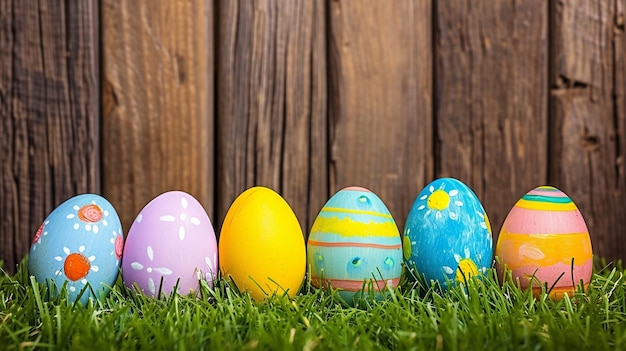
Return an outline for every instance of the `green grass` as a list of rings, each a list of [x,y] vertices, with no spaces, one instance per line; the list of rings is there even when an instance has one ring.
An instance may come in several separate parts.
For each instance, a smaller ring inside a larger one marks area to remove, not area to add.
[[[151,350],[246,349],[363,350],[376,349],[427,350],[505,350],[626,349],[626,297],[624,271],[619,267],[609,267],[595,272],[587,292],[555,302],[544,296],[538,299],[510,283],[500,285],[492,275],[479,282],[472,279],[466,289],[459,287],[447,292],[424,288],[424,284],[405,281],[383,301],[361,300],[356,308],[342,305],[336,292],[314,290],[308,282],[294,300],[279,296],[262,303],[253,302],[247,294],[240,294],[221,279],[213,290],[203,285],[199,297],[167,296],[157,300],[126,290],[119,281],[105,301],[85,307],[69,303],[62,297],[44,302],[45,288],[29,278],[23,261],[14,277],[0,273],[0,350],[41,349]]]

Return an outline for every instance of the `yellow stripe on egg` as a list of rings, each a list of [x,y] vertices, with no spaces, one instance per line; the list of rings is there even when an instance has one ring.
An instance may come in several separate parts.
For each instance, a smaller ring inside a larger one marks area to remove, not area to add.
[[[311,232],[312,236],[318,233],[327,233],[338,234],[344,237],[365,236],[395,237],[399,237],[399,232],[396,225],[393,221],[387,221],[378,223],[373,221],[367,222],[361,222],[355,221],[348,217],[340,219],[337,217],[326,218],[322,217],[318,217],[315,221],[312,227]]]

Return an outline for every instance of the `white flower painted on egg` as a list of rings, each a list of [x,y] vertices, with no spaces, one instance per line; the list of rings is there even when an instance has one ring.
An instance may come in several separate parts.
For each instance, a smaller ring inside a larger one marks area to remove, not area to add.
[[[464,206],[464,203],[459,199],[454,199],[458,194],[458,190],[453,189],[448,192],[445,191],[445,183],[442,183],[438,189],[431,185],[428,190],[430,194],[424,194],[418,200],[424,202],[416,209],[419,211],[425,211],[424,216],[428,216],[434,213],[436,219],[439,220],[443,219],[444,214],[444,210],[448,210],[448,217],[453,220],[458,220],[460,214],[454,211],[450,206],[451,201],[458,208]]]
[[[217,262],[217,252],[213,252],[213,258],[205,257],[205,262],[209,270],[205,273],[205,277],[206,281],[211,282],[216,279],[217,275],[217,271],[215,265],[214,267],[214,262]],[[198,279],[202,278],[199,275]]]
[[[55,272],[56,276],[60,276],[65,277],[68,281],[67,289],[71,292],[75,292],[77,288],[82,289],[87,283],[87,277],[90,272],[99,272],[99,267],[93,264],[96,259],[96,257],[92,255],[88,257],[84,254],[86,246],[82,245],[78,248],[78,251],[72,251],[67,247],[63,247],[64,255],[55,256],[54,259],[59,262],[63,262],[63,267]]]
[[[151,275],[155,272],[160,274],[159,281],[164,276],[170,275],[174,272],[170,269],[165,267],[153,267],[145,265],[139,262],[135,261],[130,264],[132,269],[138,271],[143,271],[145,267],[145,272]],[[148,289],[150,293],[154,296],[156,295],[156,286],[155,281],[152,277],[148,277]],[[154,252],[152,246],[147,246],[146,251],[147,257],[152,264],[154,260]]]
[[[178,236],[181,241],[185,239],[186,231],[185,224],[190,223],[198,227],[201,223],[199,218],[192,216],[188,216],[185,211],[188,207],[188,200],[182,196],[180,202],[182,209],[181,213],[177,216],[168,214],[166,215],[160,216],[159,220],[163,222],[174,222],[178,220],[182,222],[179,227],[178,232]],[[142,220],[138,218],[138,222]]]
[[[463,257],[453,252],[454,259],[458,266],[455,270],[448,266],[443,266],[442,268],[444,272],[448,275],[454,275],[455,282],[463,283],[468,280],[473,276],[478,276],[486,273],[486,266],[479,269],[477,264],[471,258],[471,253],[469,248],[465,248]]]
[[[84,226],[84,231],[96,233],[97,235],[100,230],[99,224],[106,228],[108,226],[108,222],[106,218],[109,214],[108,210],[104,210],[93,201],[90,204],[82,206],[74,205],[73,208],[74,211],[66,215],[66,218],[72,220],[79,219],[73,225],[73,230],[79,230],[82,223]]]

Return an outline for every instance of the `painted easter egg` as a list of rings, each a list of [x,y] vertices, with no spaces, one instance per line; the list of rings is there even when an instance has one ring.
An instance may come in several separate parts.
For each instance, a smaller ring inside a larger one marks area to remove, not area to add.
[[[470,276],[482,276],[491,265],[493,252],[491,227],[486,212],[474,192],[462,182],[453,178],[439,178],[427,185],[417,196],[409,212],[405,226],[403,247],[405,263],[411,271],[410,277],[416,277],[423,274],[427,283],[437,282],[445,289],[458,282],[463,284]]]
[[[274,294],[279,295],[288,294],[291,298],[297,293],[304,279],[306,259],[305,245],[302,230],[297,218],[288,203],[276,192],[266,187],[256,186],[248,189],[239,195],[231,205],[225,217],[220,234],[219,242],[220,268],[223,276],[233,282],[240,291],[248,291],[255,300],[260,301]]]
[[[400,235],[394,219],[381,199],[370,190],[360,187],[347,187],[334,194],[324,205],[313,223],[307,243],[307,262],[310,269],[312,284],[316,287],[331,287],[339,290],[339,295],[350,304],[357,298],[379,293],[389,287],[397,287],[402,273],[402,245]]]
[[[123,247],[123,235],[120,220],[113,206],[104,198],[95,194],[82,194],[71,198],[61,204],[52,211],[37,230],[30,251],[28,265],[29,272],[39,283],[47,283],[52,294],[56,296],[65,284],[70,302],[79,300],[84,305],[91,299],[103,299],[117,280]]]
[[[196,292],[201,278],[211,286],[216,277],[218,268],[217,243],[213,226],[204,208],[192,195],[181,191],[169,191],[158,196],[146,205],[137,216],[132,224],[127,236],[122,267],[123,282],[127,287],[139,290],[145,294],[154,297],[171,294],[174,290],[183,295]]]
[[[518,279],[522,288],[532,287],[535,296],[540,296],[543,286],[550,290],[550,296],[558,299],[567,293],[572,294],[582,282],[586,290],[591,278],[593,257],[590,236],[582,215],[573,201],[563,191],[551,186],[540,186],[527,193],[513,207],[506,218],[501,229],[496,248],[496,255],[499,260],[498,270],[501,276],[505,267],[510,270],[514,281]]]

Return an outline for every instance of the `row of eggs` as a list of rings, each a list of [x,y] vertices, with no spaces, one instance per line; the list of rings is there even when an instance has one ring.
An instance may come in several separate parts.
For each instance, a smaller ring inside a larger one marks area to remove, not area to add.
[[[29,271],[39,282],[49,283],[55,294],[64,285],[70,299],[86,303],[89,298],[103,298],[114,284],[121,266],[123,282],[126,286],[152,296],[173,291],[188,293],[196,291],[201,278],[211,286],[219,271],[241,290],[247,290],[256,301],[275,294],[295,295],[303,282],[307,266],[313,286],[338,288],[340,296],[349,303],[363,291],[375,293],[397,286],[403,273],[403,263],[413,275],[420,274],[429,282],[437,282],[444,288],[485,273],[493,262],[492,232],[487,214],[474,192],[461,181],[451,178],[439,178],[427,185],[417,196],[408,215],[402,239],[391,214],[381,199],[371,191],[360,187],[347,187],[334,194],[322,208],[313,224],[305,246],[300,225],[290,206],[279,194],[266,187],[253,187],[240,194],[231,205],[224,220],[218,244],[210,219],[199,202],[186,192],[172,191],[159,195],[143,208],[131,226],[125,243],[119,218],[111,204],[103,197],[93,194],[78,195],[59,205],[45,220],[37,231],[30,250]],[[500,274],[504,265],[523,288],[531,287],[536,295],[547,283],[556,297],[572,291],[580,281],[587,285],[591,277],[592,251],[587,228],[580,212],[568,196],[554,187],[544,186],[531,190],[516,203],[504,222],[496,248]]]

